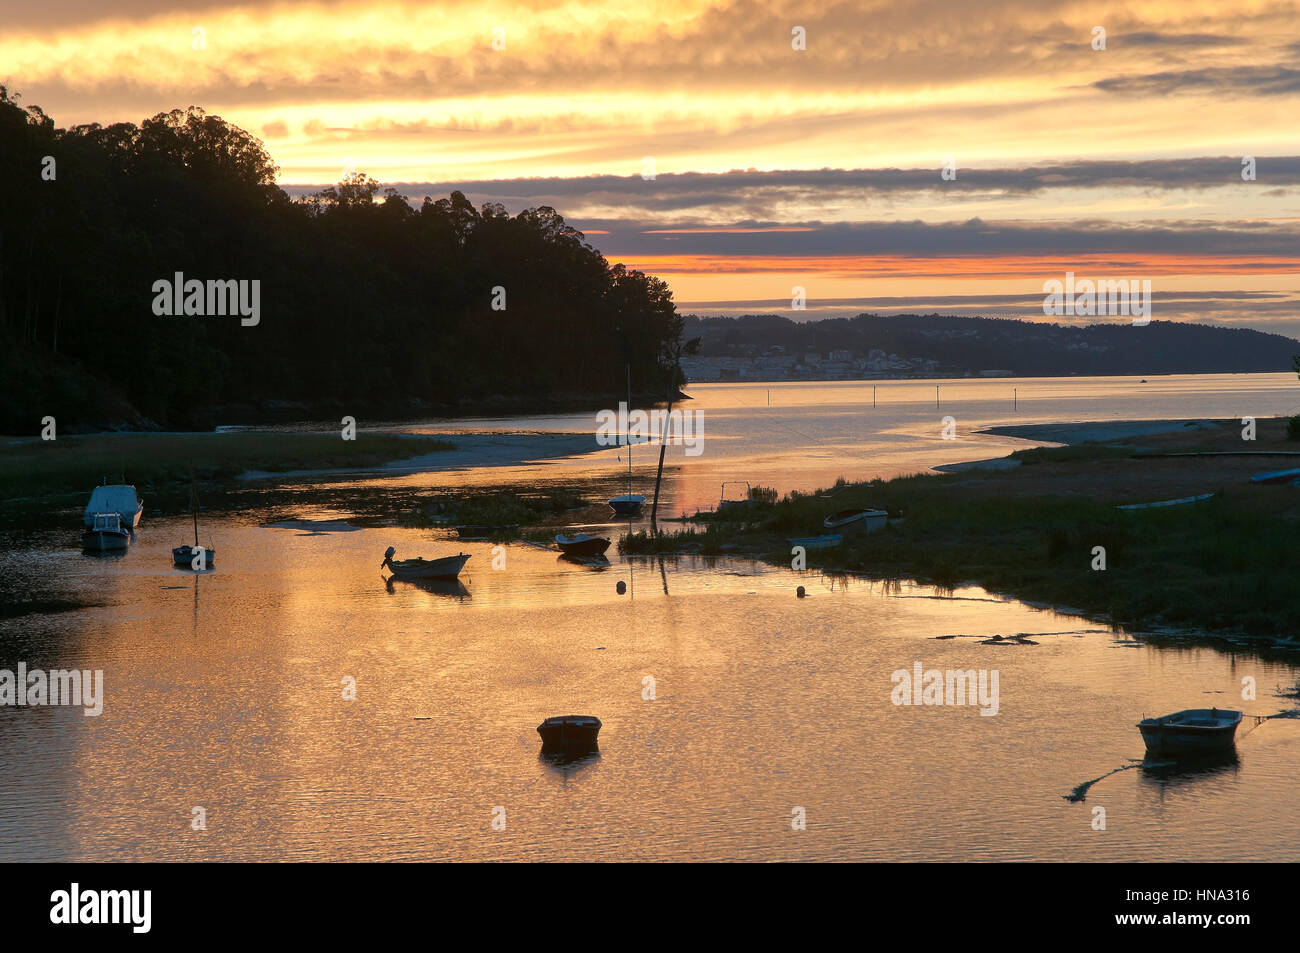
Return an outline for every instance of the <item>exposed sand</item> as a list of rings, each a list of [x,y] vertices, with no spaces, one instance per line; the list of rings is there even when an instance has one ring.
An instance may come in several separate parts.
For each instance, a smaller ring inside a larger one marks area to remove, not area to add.
[[[1189,419],[1185,420],[1105,421],[1058,424],[1017,425],[988,428],[981,433],[1060,444],[1099,443],[1128,440],[1135,437],[1172,433],[1185,433],[1206,430],[1219,430],[1222,425],[1212,420]]]
[[[1001,470],[1012,469],[1019,466],[1022,461],[1008,457],[993,458],[955,463],[951,464],[937,465],[931,468],[936,471],[943,472],[965,472],[977,470]]]
[[[419,437],[434,437],[455,443],[456,450],[430,453],[390,462],[378,467],[349,469],[310,469],[277,472],[248,471],[240,475],[241,480],[270,479],[313,476],[334,476],[351,474],[390,475],[470,469],[479,467],[514,466],[536,461],[565,457],[600,450],[592,434],[532,432],[473,434],[456,432],[444,434],[420,434]]]
[[[975,461],[973,465],[956,465],[949,469],[963,474],[958,485],[975,490],[1022,495],[1080,496],[1116,503],[1150,502],[1197,495],[1230,487],[1262,494],[1274,505],[1300,501],[1300,494],[1276,492],[1276,487],[1250,487],[1251,475],[1293,467],[1300,444],[1286,440],[1284,418],[1260,418],[1255,441],[1243,440],[1240,420],[1176,420],[1034,425],[992,428],[989,433],[1057,443],[1097,442],[1122,447],[1133,454],[1094,459],[1052,460],[1012,468],[1010,460]]]

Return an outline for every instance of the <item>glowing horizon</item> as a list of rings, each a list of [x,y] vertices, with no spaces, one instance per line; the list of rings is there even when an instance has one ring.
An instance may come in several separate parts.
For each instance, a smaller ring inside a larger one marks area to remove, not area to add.
[[[1300,222],[1300,165],[1293,117],[1300,112],[1297,4],[1122,3],[1014,2],[976,11],[954,0],[907,8],[866,0],[820,12],[785,0],[650,0],[633,15],[599,0],[562,0],[496,7],[474,2],[307,0],[132,0],[112,13],[91,0],[53,0],[12,14],[0,42],[0,81],[63,125],[131,121],[195,104],[259,136],[280,168],[279,181],[295,195],[336,182],[349,169],[361,170],[419,200],[423,188],[461,188],[476,201],[501,201],[512,212],[547,203],[600,243],[607,256],[662,275],[681,301],[779,300],[773,289],[794,279],[821,298],[932,293],[957,281],[971,297],[1025,290],[1035,279],[1097,264],[1171,278],[1173,290],[1263,278],[1289,299],[1300,284],[1295,222]],[[1257,326],[1300,334],[1300,304],[1258,314]],[[945,243],[974,222],[995,233],[984,251]],[[935,254],[917,254],[916,222],[928,227]],[[1255,180],[1243,180],[1237,164],[1249,156],[1259,164]],[[1159,231],[1162,238],[1150,251],[1131,237]]]

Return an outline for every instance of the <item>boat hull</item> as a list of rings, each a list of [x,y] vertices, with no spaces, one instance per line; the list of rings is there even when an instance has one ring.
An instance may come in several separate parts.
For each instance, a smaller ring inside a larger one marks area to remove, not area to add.
[[[1242,717],[1241,712],[1212,710],[1189,710],[1160,718],[1144,720],[1137,725],[1149,754],[1166,757],[1209,754],[1232,748],[1235,742],[1235,733]]]
[[[844,539],[843,535],[835,534],[817,537],[790,538],[786,541],[792,546],[800,546],[807,550],[817,550],[831,548],[841,545]]]
[[[120,551],[128,549],[130,544],[130,534],[125,531],[88,531],[83,533],[82,540],[83,549],[92,552],[99,552]]]
[[[537,727],[537,731],[541,737],[543,753],[554,753],[577,754],[598,750],[598,734],[602,724],[600,720],[594,716],[569,715],[549,718]]]
[[[603,537],[583,537],[572,539],[556,536],[556,544],[566,556],[577,557],[591,557],[603,555],[611,544],[611,540]]]
[[[193,569],[194,558],[200,552],[197,548],[186,545],[172,549],[175,567],[189,568]],[[203,548],[204,568],[215,568],[215,549],[209,548]]]
[[[828,533],[852,534],[861,535],[882,529],[887,525],[888,515],[886,511],[880,510],[865,509],[854,511],[844,511],[827,516],[823,522],[823,527]]]
[[[645,498],[638,495],[627,495],[613,498],[608,501],[616,515],[625,516],[634,516],[640,514],[645,502]]]
[[[415,559],[397,562],[387,561],[385,564],[396,578],[404,580],[435,579],[453,579],[457,577],[470,557],[469,553],[432,560]]]

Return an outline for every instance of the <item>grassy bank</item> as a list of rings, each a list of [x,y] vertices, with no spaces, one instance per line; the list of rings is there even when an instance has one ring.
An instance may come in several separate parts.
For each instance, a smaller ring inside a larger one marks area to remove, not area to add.
[[[1145,460],[1111,445],[1028,450],[1018,456],[1022,465],[1012,470],[913,476],[877,483],[842,485],[814,494],[792,494],[775,503],[758,503],[697,517],[704,527],[659,535],[636,534],[621,542],[621,552],[743,553],[790,565],[789,537],[821,535],[823,516],[838,509],[870,506],[901,515],[885,529],[834,548],[807,552],[808,568],[860,573],[877,578],[911,578],[949,588],[972,583],[1028,601],[1081,610],[1134,628],[1164,625],[1285,638],[1300,631],[1300,488],[1251,485],[1242,473],[1280,468],[1257,460]],[[1189,488],[1217,494],[1208,503],[1151,510],[1121,511],[1114,504],[1179,497]],[[1105,547],[1106,570],[1093,570],[1094,546]],[[1181,466],[1182,486],[1173,478],[1173,466]]]
[[[124,480],[143,489],[159,489],[190,481],[191,466],[199,481],[228,480],[250,470],[277,472],[304,469],[364,468],[431,452],[453,450],[455,445],[443,440],[387,434],[358,434],[355,440],[344,440],[337,434],[241,432],[233,433],[135,433],[61,437],[53,441],[29,441],[0,448],[0,500],[27,499],[72,492],[86,493],[106,478],[110,483]]]
[[[529,535],[521,531],[527,526],[547,525],[561,515],[589,505],[579,492],[565,488],[556,488],[548,490],[480,492],[467,495],[457,494],[439,494],[413,511],[400,515],[402,525],[421,527],[477,525],[491,528],[490,537],[506,539]],[[541,535],[553,535],[553,531],[543,531]]]

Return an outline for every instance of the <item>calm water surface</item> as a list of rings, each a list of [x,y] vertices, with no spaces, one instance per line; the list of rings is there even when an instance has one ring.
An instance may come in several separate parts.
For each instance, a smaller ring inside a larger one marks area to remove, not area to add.
[[[79,555],[78,506],[42,527],[0,527],[0,594],[31,590],[101,600],[100,607],[0,621],[0,666],[104,669],[107,695],[103,715],[87,719],[78,709],[0,708],[0,860],[382,859],[1297,860],[1299,721],[1243,722],[1234,761],[1185,770],[1126,769],[1097,783],[1082,804],[1062,799],[1075,787],[1143,756],[1135,722],[1144,715],[1213,704],[1265,715],[1289,706],[1272,692],[1297,680],[1296,665],[1216,648],[1142,645],[1088,622],[983,593],[843,581],[735,560],[621,561],[590,569],[523,542],[506,546],[498,570],[490,544],[448,540],[445,533],[352,521],[334,480],[318,493],[305,481],[300,505],[207,514],[204,531],[218,546],[218,569],[201,575],[171,569],[169,550],[190,532],[185,515],[148,512],[137,543],[123,558]],[[698,389],[711,442],[702,458],[673,460],[673,493],[681,506],[716,503],[718,474],[810,487],[886,466],[920,470],[932,454],[958,459],[999,454],[968,430],[1001,419],[973,407],[1009,381],[978,382],[958,423],[967,451],[940,444],[933,407],[895,406],[883,431],[862,426],[861,385],[779,385],[788,402],[775,417],[745,404],[761,387]],[[1282,413],[1288,393],[1279,375],[1206,379],[1150,392],[1149,414],[1118,410],[1128,398],[1043,396],[1045,420],[1118,418]],[[986,718],[974,707],[902,707],[891,704],[892,673],[921,661],[926,668],[998,670],[999,713]],[[473,473],[404,475],[356,483],[358,493],[403,495],[456,483],[585,482],[581,467],[617,469],[617,450],[584,457]],[[540,760],[536,725],[546,715],[593,712],[603,719],[600,757],[568,766]],[[462,587],[435,589],[382,581],[378,565],[388,544],[405,554],[472,553]],[[975,637],[1029,633],[1037,645],[983,646]],[[566,429],[567,419],[513,422],[519,429]],[[1104,392],[1107,384],[1072,380],[1050,386]],[[1243,677],[1257,680],[1259,700],[1240,702]],[[206,808],[208,831],[190,830],[192,807]],[[807,830],[791,830],[793,809],[806,810]],[[1107,830],[1091,829],[1096,806],[1106,808]],[[356,679],[356,701],[343,700],[343,679]],[[493,830],[494,808],[505,808],[506,830]],[[508,429],[501,421],[460,426]]]
[[[828,486],[840,475],[852,480],[895,477],[947,463],[1001,456],[1034,444],[1020,439],[977,433],[987,427],[1044,423],[1141,419],[1269,417],[1300,412],[1300,390],[1294,374],[1190,375],[1138,378],[973,379],[918,381],[698,384],[688,388],[692,399],[676,406],[702,415],[704,439],[700,454],[689,457],[682,446],[667,447],[663,511],[675,516],[715,507],[724,481],[745,481],[778,489],[809,491]],[[627,460],[625,447],[601,448],[595,445],[596,416],[590,413],[535,417],[429,421],[424,424],[376,425],[372,428],[428,433],[544,431],[593,434],[592,452],[524,467],[490,468],[435,477],[423,472],[374,484],[397,487],[583,480],[613,492],[626,492]],[[652,494],[659,447],[633,447],[633,492]],[[954,417],[957,439],[941,438],[943,417]],[[743,494],[743,487],[729,486],[728,499]]]

